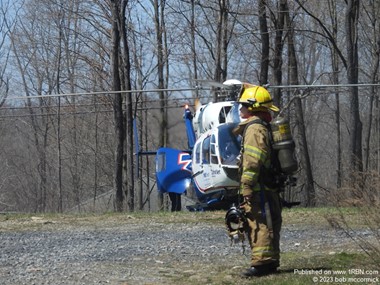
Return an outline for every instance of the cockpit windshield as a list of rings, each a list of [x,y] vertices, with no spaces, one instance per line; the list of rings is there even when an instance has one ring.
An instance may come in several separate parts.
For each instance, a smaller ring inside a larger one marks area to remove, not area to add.
[[[239,103],[235,102],[234,101],[233,105],[230,110],[227,116],[226,121],[228,123],[236,123],[241,122],[240,114],[239,109]]]
[[[237,158],[240,153],[240,140],[232,132],[233,128],[236,127],[236,124],[225,124],[218,127],[219,131],[218,138],[218,142],[221,161],[222,165],[232,165],[237,166]]]

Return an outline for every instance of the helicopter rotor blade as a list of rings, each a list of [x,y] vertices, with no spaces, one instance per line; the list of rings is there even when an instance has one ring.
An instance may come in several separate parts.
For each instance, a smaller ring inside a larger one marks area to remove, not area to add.
[[[193,80],[198,83],[202,86],[213,87],[225,88],[228,87],[228,86],[218,82],[210,80],[196,79]]]

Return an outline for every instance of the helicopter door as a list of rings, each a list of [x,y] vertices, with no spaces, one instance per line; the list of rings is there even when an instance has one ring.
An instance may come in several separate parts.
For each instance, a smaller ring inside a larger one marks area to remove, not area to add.
[[[204,139],[200,138],[194,148],[192,168],[193,170],[193,178],[198,190],[202,193],[206,192],[210,188],[212,184],[211,176],[210,171],[210,136],[206,136]]]
[[[203,168],[202,183],[202,189],[203,191],[207,191],[207,189],[211,187],[212,183],[211,171],[210,160],[210,135],[203,140],[202,144],[201,159]]]
[[[215,135],[213,135],[211,136],[210,147],[210,161],[212,166],[218,166],[219,164],[219,162],[217,150],[217,145],[215,137]]]
[[[222,181],[219,181],[224,179],[224,176],[221,170],[221,166],[219,158],[219,154],[217,142],[215,133],[211,136],[210,145],[210,167],[211,179],[214,187]]]

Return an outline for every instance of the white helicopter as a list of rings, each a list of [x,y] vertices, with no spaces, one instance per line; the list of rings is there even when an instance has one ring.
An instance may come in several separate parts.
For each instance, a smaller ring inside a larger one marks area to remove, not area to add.
[[[240,140],[231,132],[241,121],[237,99],[243,82],[233,79],[224,82],[222,86],[227,93],[227,100],[222,102],[210,103],[203,105],[196,103],[194,116],[188,106],[186,106],[184,116],[188,140],[189,150],[180,150],[168,148],[159,148],[156,157],[156,174],[158,190],[163,193],[168,193],[172,204],[172,211],[181,210],[181,195],[185,194],[191,198],[196,198],[197,202],[194,206],[188,206],[188,210],[228,209],[232,203],[237,203],[239,185],[237,164],[240,151]]]

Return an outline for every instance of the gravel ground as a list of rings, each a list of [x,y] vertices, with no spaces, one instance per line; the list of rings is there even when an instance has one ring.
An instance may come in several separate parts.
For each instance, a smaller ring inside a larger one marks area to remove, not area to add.
[[[185,272],[197,279],[196,272],[208,270],[206,266],[224,266],[229,269],[232,260],[237,260],[244,266],[249,264],[248,254],[242,256],[242,247],[238,245],[230,246],[223,223],[218,224],[206,222],[187,223],[182,222],[168,223],[146,219],[126,219],[119,221],[100,220],[95,222],[69,224],[47,219],[38,218],[25,220],[9,231],[11,221],[0,221],[0,232],[1,250],[0,261],[0,284],[147,284],[167,284]],[[349,246],[355,250],[351,240],[328,228],[302,227],[294,225],[284,225],[282,233],[282,252],[312,251],[317,252],[321,250],[330,253],[341,251]]]

